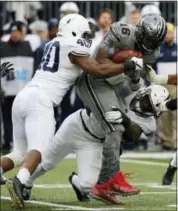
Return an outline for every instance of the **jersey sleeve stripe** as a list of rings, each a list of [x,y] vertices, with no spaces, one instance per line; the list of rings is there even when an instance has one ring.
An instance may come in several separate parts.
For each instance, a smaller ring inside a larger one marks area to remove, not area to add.
[[[91,54],[87,53],[81,53],[73,51],[71,51],[71,54],[77,56],[89,56]]]

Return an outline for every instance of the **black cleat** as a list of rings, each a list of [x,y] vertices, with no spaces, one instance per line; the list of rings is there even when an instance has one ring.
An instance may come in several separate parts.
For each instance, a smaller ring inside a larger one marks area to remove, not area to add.
[[[7,178],[3,177],[5,176],[0,175],[0,185],[2,185],[6,184],[7,180]]]
[[[28,201],[30,199],[31,195],[31,193],[33,186],[30,187],[24,186],[22,192],[22,196],[24,201]]]
[[[168,168],[167,168],[165,173],[164,173],[162,181],[162,185],[171,185],[172,181],[173,181],[174,175],[177,169],[177,168],[172,166],[169,164]]]
[[[74,190],[78,200],[82,202],[90,202],[91,201],[91,197],[89,193],[82,193],[72,182],[72,178],[74,175],[78,175],[74,172],[72,172],[72,173],[69,177],[69,181],[72,186]]]
[[[24,186],[17,177],[15,177],[11,180],[7,180],[6,185],[11,197],[12,202],[12,206],[16,209],[23,209],[24,207],[24,203],[22,193]]]

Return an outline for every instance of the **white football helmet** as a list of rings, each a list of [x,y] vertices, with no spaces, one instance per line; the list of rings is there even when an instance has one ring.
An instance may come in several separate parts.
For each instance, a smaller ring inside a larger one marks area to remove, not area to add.
[[[75,36],[73,37],[85,38],[85,36],[88,32],[89,35],[91,33],[89,25],[87,19],[82,16],[78,14],[70,14],[65,16],[60,20],[59,25],[59,30],[57,34],[58,36],[71,37]]]
[[[132,110],[133,110],[139,113],[143,116],[153,116],[158,117],[161,113],[162,112],[161,108],[161,104],[165,101],[169,100],[170,98],[170,96],[168,90],[164,87],[160,85],[152,85],[150,86],[141,88],[137,93],[131,104],[132,104]]]

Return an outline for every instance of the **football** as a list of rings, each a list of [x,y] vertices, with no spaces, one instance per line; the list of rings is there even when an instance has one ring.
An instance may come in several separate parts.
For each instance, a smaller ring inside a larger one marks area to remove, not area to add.
[[[125,49],[123,50],[122,50],[118,52],[112,57],[112,61],[116,63],[123,63],[127,60],[131,59],[132,57],[136,57],[141,58],[142,56],[141,52],[129,49]]]

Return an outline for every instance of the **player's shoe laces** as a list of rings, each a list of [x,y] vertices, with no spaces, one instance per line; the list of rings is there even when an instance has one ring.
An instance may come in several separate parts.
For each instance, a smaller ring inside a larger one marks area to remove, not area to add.
[[[0,175],[0,185],[2,185],[6,184],[7,180],[7,178],[3,177],[5,176]]]
[[[97,184],[92,188],[91,193],[92,197],[97,200],[99,200],[109,205],[115,204],[119,205],[123,205],[125,203],[121,201],[116,195],[117,194],[111,194],[109,190],[109,187],[107,183],[103,184]]]
[[[178,169],[176,167],[172,166],[169,164],[169,165],[165,172],[163,176],[162,183],[162,185],[171,185],[172,182],[176,171]]]
[[[108,182],[110,191],[111,191],[111,193],[119,194],[123,196],[129,196],[137,194],[140,192],[140,189],[137,188],[129,184],[125,179],[125,178],[129,178],[130,174],[130,173],[123,174],[120,170],[119,172],[114,175]]]
[[[6,185],[11,197],[12,202],[12,206],[16,209],[22,209],[24,208],[24,204],[23,200],[22,193],[24,186],[17,177],[15,177],[11,180],[7,180]]]
[[[72,173],[69,177],[69,181],[72,186],[74,190],[78,200],[82,202],[90,202],[91,200],[90,194],[89,193],[85,194],[87,193],[83,193],[72,183],[72,179],[74,175],[78,175],[74,172],[72,172]]]

